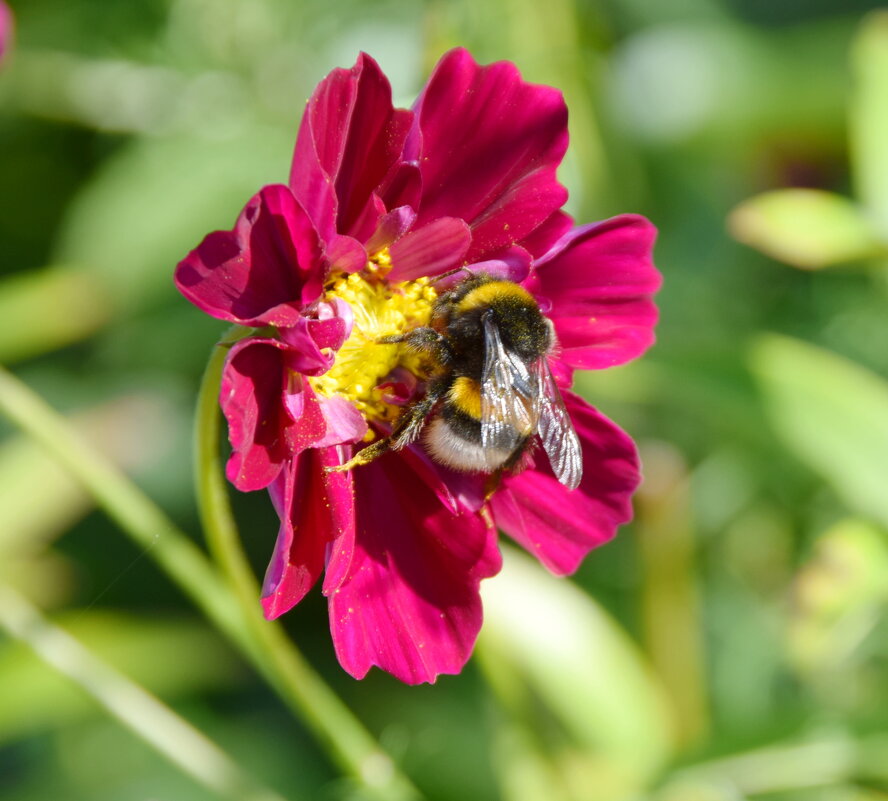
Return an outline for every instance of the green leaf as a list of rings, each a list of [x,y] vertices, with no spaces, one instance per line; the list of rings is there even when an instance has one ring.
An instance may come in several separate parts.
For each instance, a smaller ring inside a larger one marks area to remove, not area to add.
[[[846,519],[828,530],[818,538],[811,556],[796,577],[793,610],[787,645],[797,667],[806,674],[828,670],[841,670],[841,680],[844,684],[849,677],[846,663],[876,624],[888,601],[888,540],[883,532],[866,521],[855,519]]]
[[[643,788],[662,766],[672,749],[669,714],[661,689],[630,639],[594,600],[569,581],[553,577],[529,557],[507,547],[503,573],[482,585],[486,621],[479,640],[483,665],[497,693],[538,741],[547,728],[551,734],[546,743],[539,742],[540,751],[554,764],[565,785],[564,797],[590,799],[622,797]],[[500,774],[509,774],[507,765]],[[528,747],[525,741],[519,753]]]
[[[858,206],[846,198],[825,191],[809,189],[787,189],[763,193],[744,202],[734,209],[728,220],[729,230],[736,239],[776,259],[800,268],[817,269],[877,255],[884,249],[871,225]]]
[[[867,209],[883,240],[888,238],[888,116],[888,11],[876,11],[865,19],[852,49],[854,84],[849,120],[850,152],[858,197]]]
[[[888,382],[877,375],[835,354],[800,341],[776,335],[765,335],[757,341],[750,353],[751,369],[760,383],[776,433],[801,460],[824,477],[854,511],[888,525],[888,492],[885,485],[888,472]]]

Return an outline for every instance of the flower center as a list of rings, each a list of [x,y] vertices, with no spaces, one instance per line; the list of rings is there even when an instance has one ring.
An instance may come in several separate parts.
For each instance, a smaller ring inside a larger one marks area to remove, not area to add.
[[[315,391],[327,397],[338,395],[352,402],[367,420],[391,421],[397,417],[401,407],[385,401],[386,391],[378,387],[394,369],[401,367],[424,379],[433,367],[427,359],[402,343],[380,343],[381,338],[398,336],[418,327],[428,325],[437,293],[426,278],[391,284],[384,279],[391,267],[387,249],[373,256],[363,272],[333,276],[327,285],[324,300],[341,299],[348,303],[354,314],[354,323],[350,336],[338,351],[334,363],[325,374],[309,379]]]

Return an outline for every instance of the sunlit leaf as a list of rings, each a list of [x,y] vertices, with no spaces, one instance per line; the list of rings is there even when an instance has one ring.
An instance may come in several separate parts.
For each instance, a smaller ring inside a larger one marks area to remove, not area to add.
[[[871,372],[833,353],[791,338],[767,334],[758,340],[750,354],[751,369],[760,383],[776,433],[799,458],[826,479],[853,510],[888,525],[888,492],[885,485],[888,472],[888,382]]]
[[[852,164],[858,197],[867,208],[873,221],[884,238],[888,238],[888,140],[888,93],[884,90],[888,82],[888,11],[878,11],[869,15],[861,27],[852,51],[852,60],[854,72],[854,89],[850,112],[850,140]]]
[[[582,786],[585,799],[621,797],[613,794],[643,787],[662,765],[671,750],[670,719],[660,688],[628,637],[593,600],[569,581],[555,578],[533,561],[512,549],[505,549],[506,563],[501,575],[484,583],[485,623],[480,640],[484,664],[496,689],[511,710],[523,709],[528,727],[538,736],[549,725],[557,729],[548,742],[539,746],[557,766],[572,798]],[[536,718],[539,711],[548,725]]]
[[[690,765],[678,770],[675,777],[656,796],[657,801],[742,801],[748,797],[768,797],[805,800],[827,798],[818,793],[820,788],[837,786],[850,780],[858,767],[861,745],[849,733],[840,729],[826,734],[815,734],[802,740],[792,739]]]
[[[645,652],[667,691],[675,709],[676,739],[684,746],[704,740],[709,727],[706,662],[702,639],[702,612],[695,579],[694,560],[696,524],[692,500],[691,479],[683,454],[672,445],[658,442],[641,442],[639,449],[644,470],[644,480],[635,497],[635,537],[641,586],[639,610]]]
[[[735,208],[729,218],[729,230],[736,239],[759,250],[776,259],[800,268],[815,269],[876,255],[884,248],[862,210],[848,199],[826,191],[807,189],[787,189],[763,193],[746,201]]]
[[[849,519],[833,527],[818,538],[812,555],[797,576],[788,646],[796,664],[804,671],[816,671],[835,668],[843,664],[875,625],[888,604],[888,536],[864,520]]]

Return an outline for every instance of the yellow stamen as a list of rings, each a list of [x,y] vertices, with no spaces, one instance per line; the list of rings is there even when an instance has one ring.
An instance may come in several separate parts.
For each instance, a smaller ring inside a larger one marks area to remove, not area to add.
[[[402,343],[379,343],[382,338],[400,336],[418,327],[428,325],[437,294],[426,278],[392,284],[382,280],[392,267],[390,257],[386,249],[372,256],[364,272],[334,277],[328,284],[324,300],[342,299],[351,307],[355,322],[350,336],[337,353],[334,363],[328,372],[323,375],[309,379],[316,392],[326,397],[338,395],[352,401],[367,420],[395,420],[401,408],[384,402],[382,391],[377,388],[396,367],[403,367],[420,377],[426,377],[431,367],[424,356]]]
[[[366,269],[369,274],[382,278],[386,276],[391,271],[392,265],[390,252],[388,246],[370,256]]]

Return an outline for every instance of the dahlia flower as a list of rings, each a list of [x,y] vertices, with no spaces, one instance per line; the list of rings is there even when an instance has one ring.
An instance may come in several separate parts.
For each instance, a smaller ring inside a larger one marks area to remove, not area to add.
[[[226,357],[220,397],[232,450],[226,476],[241,491],[267,488],[281,521],[261,600],[268,619],[290,610],[322,577],[335,649],[342,667],[359,679],[376,665],[408,683],[433,682],[439,674],[459,672],[470,654],[482,621],[479,582],[501,569],[496,530],[503,530],[557,574],[572,573],[590,550],[610,539],[631,516],[630,498],[639,480],[637,454],[629,436],[569,389],[574,368],[597,369],[621,364],[640,355],[652,342],[657,310],[650,299],[661,281],[650,259],[656,229],[642,217],[630,214],[577,228],[561,209],[567,194],[554,175],[567,147],[567,111],[558,90],[526,83],[510,62],[480,66],[461,48],[443,56],[411,111],[393,108],[389,83],[373,59],[362,53],[353,69],[332,71],[310,98],[300,127],[288,184],[267,186],[249,201],[232,230],[213,232],[177,266],[176,284],[187,299],[212,316],[247,327]],[[575,491],[558,482],[545,456],[535,451],[491,493],[488,476],[454,471],[431,458],[419,441],[347,471],[334,471],[368,443],[385,437],[404,409],[425,395],[428,374],[416,350],[392,339],[429,323],[437,298],[461,267],[464,274],[486,273],[518,283],[537,300],[559,340],[547,358],[582,447],[583,479]]]

